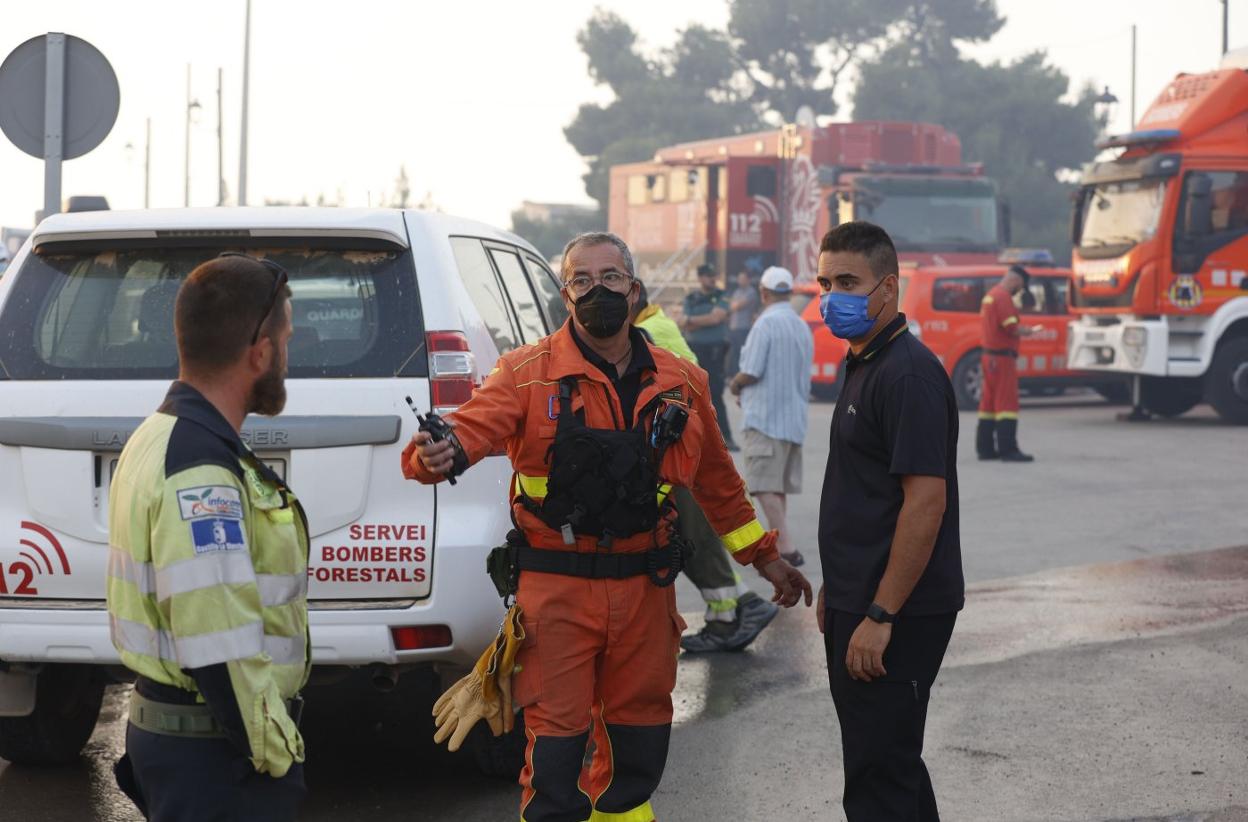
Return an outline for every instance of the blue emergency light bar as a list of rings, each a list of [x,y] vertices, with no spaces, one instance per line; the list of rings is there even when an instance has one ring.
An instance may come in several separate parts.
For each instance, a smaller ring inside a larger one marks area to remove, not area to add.
[[[1043,248],[1005,248],[998,257],[998,263],[1011,265],[1054,266],[1054,260],[1050,250]]]
[[[1182,132],[1178,129],[1155,129],[1136,131],[1121,135],[1109,136],[1095,145],[1097,149],[1140,146],[1141,145],[1165,143],[1179,138]]]

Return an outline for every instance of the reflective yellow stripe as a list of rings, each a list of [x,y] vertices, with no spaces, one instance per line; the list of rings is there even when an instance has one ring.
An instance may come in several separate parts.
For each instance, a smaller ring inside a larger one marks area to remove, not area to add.
[[[986,296],[982,299],[981,304],[988,305],[992,305],[995,299],[991,296]]]
[[[721,540],[726,548],[733,553],[748,547],[756,542],[764,536],[765,532],[761,524],[757,519],[753,519],[749,523],[721,536]]]
[[[626,812],[613,813],[596,810],[592,812],[589,822],[654,822],[655,816],[651,803],[647,802]]]
[[[517,473],[516,476],[519,486],[519,490],[527,496],[536,499],[541,499],[545,497],[547,493],[547,485],[548,481],[547,477],[541,476],[533,477]]]
[[[548,491],[548,478],[543,476],[529,476],[517,473],[516,477],[520,490],[527,496],[535,500],[544,499]],[[657,491],[657,502],[661,505],[672,490],[672,485],[664,483],[659,485]]]
[[[1016,420],[1019,418],[1019,414],[1016,412],[1001,412],[996,415],[996,419],[999,421],[1004,420]]]
[[[996,420],[996,415],[992,412],[982,412],[982,411],[978,413],[978,418],[982,420]]]
[[[1009,317],[1002,321],[1002,326],[1008,326],[1018,322],[1018,317]]]

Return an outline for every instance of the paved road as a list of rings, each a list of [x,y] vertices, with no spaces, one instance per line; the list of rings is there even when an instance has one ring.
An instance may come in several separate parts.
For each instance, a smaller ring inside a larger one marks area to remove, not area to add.
[[[1248,820],[1248,546],[1243,482],[1248,430],[1222,427],[1205,408],[1178,420],[1136,425],[1114,422],[1112,408],[1081,398],[1032,404],[1024,410],[1021,439],[1041,460],[1030,466],[975,463],[971,446],[973,415],[963,415],[961,475],[965,567],[972,586],[932,703],[927,750],[945,818],[953,820]],[[827,689],[822,645],[809,611],[783,613],[752,648],[744,654],[682,659],[671,758],[656,806],[665,820],[841,818],[839,738]],[[502,820],[516,817],[517,788],[509,782],[478,777],[466,757],[432,752],[420,732],[398,746],[403,731],[368,719],[343,730],[324,720],[309,727],[309,779],[316,789],[307,820]],[[0,765],[0,820],[132,820],[138,818],[112,787],[109,766],[121,745],[123,693],[113,693],[82,764],[55,772]],[[793,501],[793,519],[801,545],[812,545],[831,405],[815,405],[806,453],[806,493]],[[696,592],[682,582],[680,606],[696,628],[700,604]],[[330,709],[341,716],[357,704],[345,695]],[[819,580],[813,546],[807,569]]]

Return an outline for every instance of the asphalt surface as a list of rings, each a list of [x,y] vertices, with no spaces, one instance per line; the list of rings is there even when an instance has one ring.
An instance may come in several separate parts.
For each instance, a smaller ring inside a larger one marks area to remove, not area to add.
[[[1040,459],[1033,465],[980,464],[973,459],[973,414],[964,414],[960,466],[963,547],[969,594],[930,708],[926,755],[945,820],[1155,820],[1213,822],[1248,819],[1248,529],[1243,483],[1248,431],[1220,425],[1205,407],[1176,420],[1134,424],[1116,422],[1113,409],[1084,397],[1025,403],[1020,439]],[[682,658],[676,694],[676,722],[666,776],[654,803],[662,820],[842,819],[839,735],[826,682],[826,662],[811,610],[784,612],[749,650],[740,654]],[[418,704],[422,683],[405,681],[385,710],[359,713],[363,693],[339,692],[309,717],[308,820],[515,820],[519,789],[510,781],[478,776],[469,756],[433,751]],[[111,762],[119,755],[124,727],[124,689],[115,689],[81,763],[57,771],[16,768],[0,760],[0,820],[134,820],[140,817],[112,785]],[[831,405],[814,405],[805,453],[805,493],[790,502],[791,519],[813,583],[820,580],[814,538]],[[701,623],[699,595],[682,580],[678,601],[693,629]],[[744,577],[761,590],[757,575],[746,569]]]

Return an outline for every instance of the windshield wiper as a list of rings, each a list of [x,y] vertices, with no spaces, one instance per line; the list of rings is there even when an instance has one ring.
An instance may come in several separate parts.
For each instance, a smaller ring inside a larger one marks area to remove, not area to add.
[[[1128,235],[1111,235],[1104,238],[1100,238],[1090,241],[1084,242],[1083,245],[1090,247],[1104,247],[1118,245],[1134,245],[1139,241],[1136,237]]]

